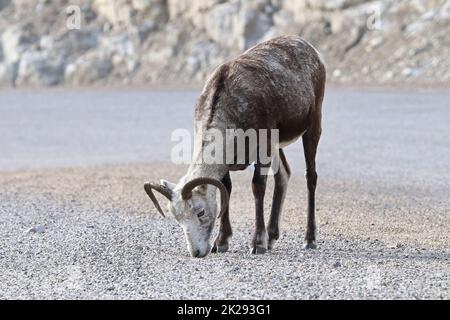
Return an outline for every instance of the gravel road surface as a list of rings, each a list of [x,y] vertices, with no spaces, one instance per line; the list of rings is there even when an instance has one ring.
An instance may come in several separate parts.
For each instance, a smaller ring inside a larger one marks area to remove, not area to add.
[[[249,170],[232,174],[231,218],[234,233],[229,253],[208,255],[205,259],[189,258],[182,232],[173,219],[160,217],[143,191],[142,181],[163,178],[176,181],[187,167],[170,163],[170,133],[174,128],[192,128],[192,108],[198,91],[7,91],[0,94],[0,299],[25,298],[125,299],[154,298],[252,299],[381,298],[450,299],[450,293],[450,142],[450,92],[391,92],[330,89],[325,102],[324,129],[318,160],[319,184],[317,192],[318,250],[306,251],[301,248],[306,218],[306,197],[301,144],[290,146],[287,151],[288,159],[295,173],[291,181],[282,218],[282,235],[275,248],[265,255],[251,255],[248,248],[254,222]],[[267,196],[266,209],[270,208],[271,196]],[[268,194],[273,191],[270,180]]]

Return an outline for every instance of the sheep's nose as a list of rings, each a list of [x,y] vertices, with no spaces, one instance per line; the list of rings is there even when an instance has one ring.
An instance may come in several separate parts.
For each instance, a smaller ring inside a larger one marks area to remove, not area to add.
[[[200,255],[200,250],[197,250],[195,251],[193,256],[195,257],[199,257]]]

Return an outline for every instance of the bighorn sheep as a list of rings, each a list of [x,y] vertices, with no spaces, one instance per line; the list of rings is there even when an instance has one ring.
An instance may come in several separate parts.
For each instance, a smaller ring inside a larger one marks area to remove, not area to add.
[[[317,148],[321,133],[321,111],[324,94],[326,74],[325,67],[319,53],[304,40],[296,36],[286,36],[275,38],[254,46],[236,58],[219,66],[207,82],[198,100],[195,111],[195,145],[192,163],[184,177],[176,184],[163,180],[158,184],[146,182],[145,190],[160,213],[164,214],[152,191],[158,191],[170,201],[169,209],[184,230],[190,254],[195,257],[204,257],[210,252],[224,252],[228,250],[232,230],[230,225],[228,202],[232,187],[229,171],[244,169],[250,165],[249,161],[242,165],[226,163],[204,164],[201,160],[202,149],[208,139],[204,135],[207,130],[212,128],[224,133],[229,128],[239,128],[244,130],[279,129],[279,143],[275,149],[266,146],[271,152],[271,158],[279,161],[279,168],[274,175],[275,184],[271,212],[266,232],[263,210],[263,206],[267,177],[261,171],[271,164],[263,164],[257,160],[253,162],[255,167],[252,183],[252,189],[255,201],[256,217],[256,226],[251,249],[252,253],[263,253],[272,248],[279,235],[279,221],[290,175],[290,169],[282,148],[302,136],[306,168],[306,177],[308,193],[307,225],[305,240],[305,248],[316,248],[315,221],[315,191],[317,178],[315,160]],[[210,239],[216,218],[220,217],[220,230],[211,250]],[[220,190],[221,200],[220,214],[216,215],[216,189]],[[262,148],[259,140],[255,145],[248,145],[249,153]]]

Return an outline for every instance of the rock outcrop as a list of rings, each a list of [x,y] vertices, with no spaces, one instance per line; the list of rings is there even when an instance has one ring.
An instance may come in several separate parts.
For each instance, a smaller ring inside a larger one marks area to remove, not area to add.
[[[374,1],[356,0],[110,0],[68,1],[64,0],[0,0],[0,86],[44,86],[67,85],[81,86],[95,84],[103,85],[118,84],[201,84],[214,67],[259,42],[279,35],[298,34],[314,44],[322,53],[328,65],[329,80],[336,83],[378,85],[383,84],[450,85],[450,0],[378,0]]]

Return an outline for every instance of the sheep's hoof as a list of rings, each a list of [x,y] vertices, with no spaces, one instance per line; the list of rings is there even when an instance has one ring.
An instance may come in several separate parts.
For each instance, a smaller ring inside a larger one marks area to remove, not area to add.
[[[250,254],[262,254],[266,253],[268,248],[268,244],[266,239],[264,236],[262,239],[258,239],[261,241],[253,241],[250,252],[252,253]]]
[[[256,233],[255,234],[253,238],[251,246],[251,251],[250,249],[251,254],[262,254],[266,253],[268,246],[267,234],[264,229],[264,232]]]
[[[316,249],[317,247],[316,241],[314,240],[309,240],[311,241],[306,241],[304,244],[304,249]]]
[[[223,253],[228,251],[229,247],[229,246],[228,242],[224,242],[220,244],[216,243],[218,242],[216,241],[213,246],[211,250],[211,253]]]
[[[278,240],[276,239],[269,239],[268,244],[267,250],[268,248],[268,250],[272,250],[274,246],[276,241]]]
[[[267,252],[267,248],[263,246],[256,246],[251,248],[251,254],[263,254]]]

